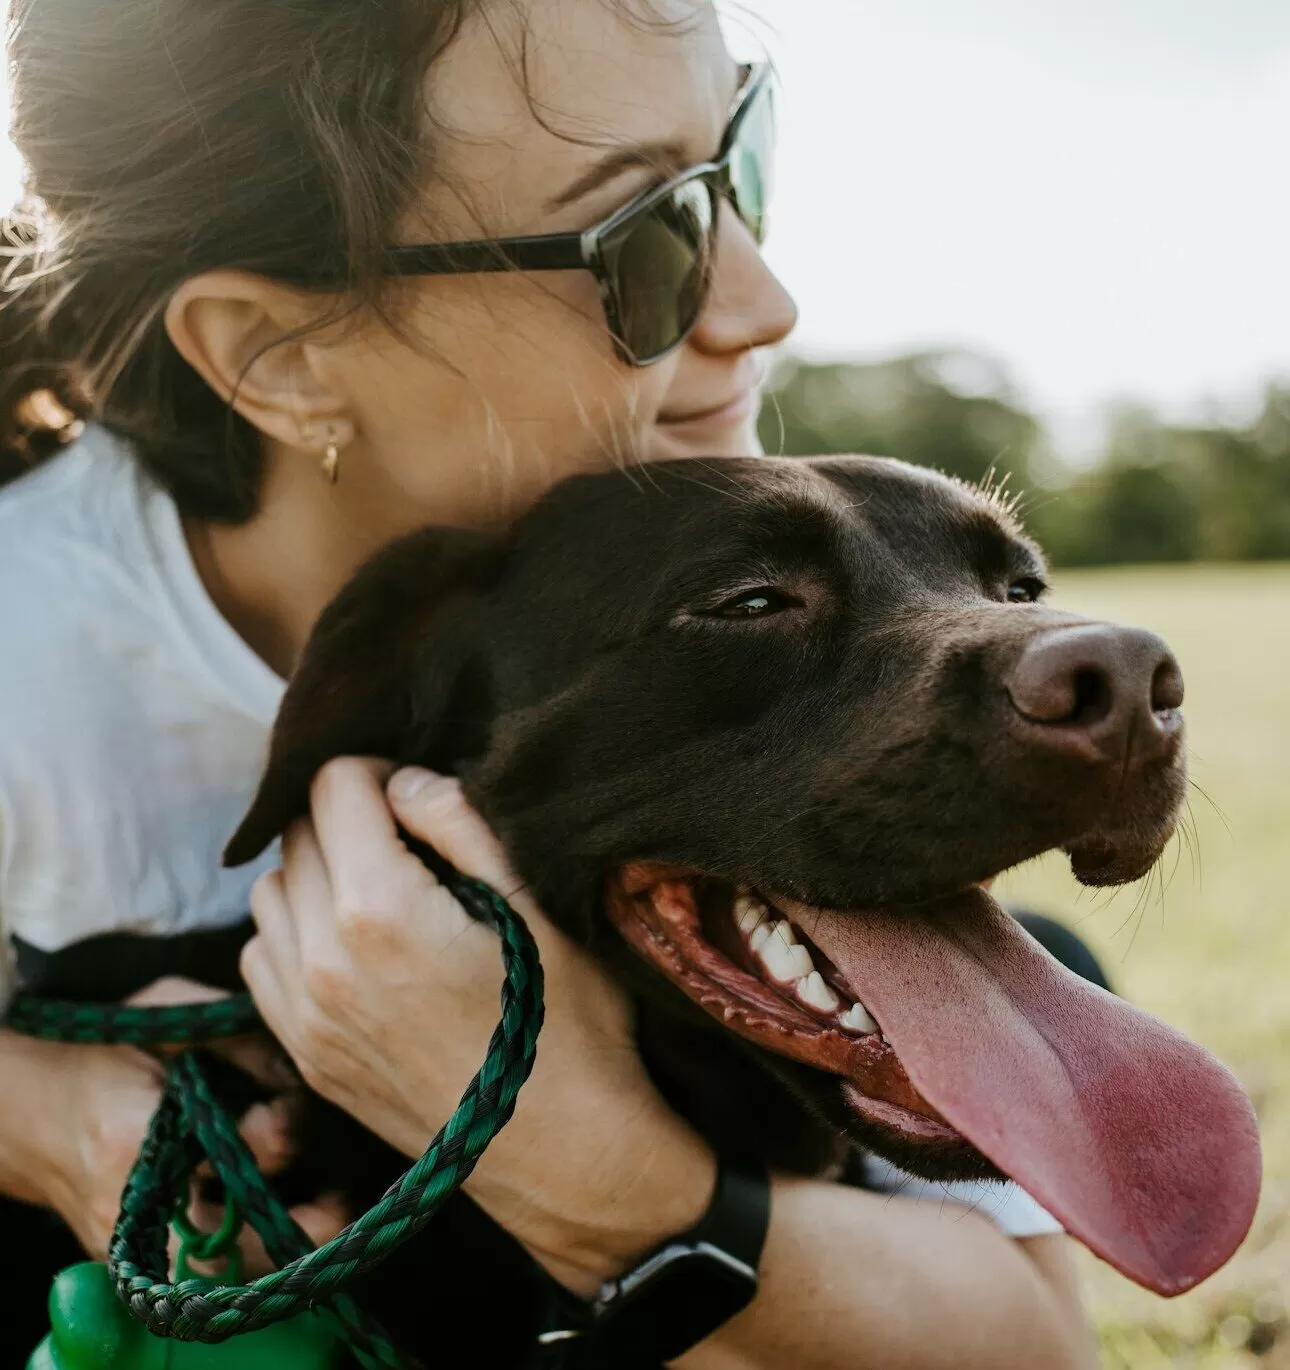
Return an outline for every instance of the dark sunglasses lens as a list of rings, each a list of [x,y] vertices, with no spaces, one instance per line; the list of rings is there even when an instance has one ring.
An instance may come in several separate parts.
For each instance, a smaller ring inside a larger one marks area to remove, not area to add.
[[[634,360],[642,364],[655,360],[679,343],[691,331],[703,307],[711,275],[715,214],[713,193],[707,182],[697,177],[676,187],[669,195],[631,219],[601,241],[603,261],[616,302],[620,340]]]
[[[734,207],[759,244],[765,237],[768,208],[772,190],[771,175],[775,137],[775,121],[772,88],[768,83],[761,91],[747,110],[729,155],[729,176]]]

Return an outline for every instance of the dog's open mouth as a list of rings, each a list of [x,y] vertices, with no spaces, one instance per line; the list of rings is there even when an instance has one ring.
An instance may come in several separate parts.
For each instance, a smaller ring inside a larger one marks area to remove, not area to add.
[[[980,888],[912,908],[833,912],[671,868],[639,863],[622,868],[608,890],[609,915],[630,946],[713,1017],[748,1040],[836,1077],[847,1106],[866,1123],[866,1136],[887,1135],[900,1160],[922,1153],[932,1176],[988,1171],[981,1158],[1020,1183],[1080,1240],[1131,1278],[1162,1294],[1179,1294],[1208,1276],[1231,1256],[1253,1221],[1261,1174],[1257,1129],[1250,1102],[1220,1062],[1168,1026],[1064,970]]]
[[[841,1078],[850,1106],[867,1121],[913,1145],[966,1150],[969,1144],[918,1092],[860,994],[784,910],[757,892],[702,878],[660,879],[658,869],[642,866],[626,870],[620,889],[631,897],[629,918],[616,920],[630,943],[704,1008],[750,1041]]]

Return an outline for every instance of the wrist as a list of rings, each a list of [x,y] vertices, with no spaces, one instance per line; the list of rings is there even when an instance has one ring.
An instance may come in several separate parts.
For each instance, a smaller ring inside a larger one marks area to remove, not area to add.
[[[595,1300],[580,1307],[554,1308],[541,1339],[556,1342],[584,1337],[591,1364],[673,1365],[749,1307],[757,1295],[762,1255],[769,1229],[772,1196],[770,1175],[761,1161],[747,1155],[731,1154],[721,1156],[714,1194],[701,1222],[666,1239],[623,1274],[605,1283]]]
[[[6,1101],[3,1113],[9,1123],[0,1130],[0,1191],[23,1202],[63,1211],[73,1188],[72,1176],[80,1151],[74,1057],[81,1048],[24,1037],[4,1030],[0,1054]]]
[[[670,1237],[690,1229],[703,1217],[713,1194],[717,1160],[708,1145],[676,1115],[664,1110],[664,1116],[647,1119],[637,1116],[619,1132],[613,1152],[589,1167],[567,1166],[557,1145],[550,1152],[551,1167],[559,1174],[571,1173],[579,1182],[576,1194],[543,1182],[550,1177],[543,1171],[521,1188],[515,1185],[516,1175],[501,1178],[486,1171],[484,1161],[466,1188],[477,1203],[516,1238],[554,1280],[579,1297],[592,1298],[604,1282],[628,1270],[638,1259]]]

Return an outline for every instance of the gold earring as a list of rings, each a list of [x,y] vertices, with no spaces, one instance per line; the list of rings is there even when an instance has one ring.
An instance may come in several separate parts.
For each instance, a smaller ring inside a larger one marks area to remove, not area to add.
[[[322,472],[329,484],[335,485],[338,480],[340,455],[338,443],[333,438],[328,441],[321,465]]]

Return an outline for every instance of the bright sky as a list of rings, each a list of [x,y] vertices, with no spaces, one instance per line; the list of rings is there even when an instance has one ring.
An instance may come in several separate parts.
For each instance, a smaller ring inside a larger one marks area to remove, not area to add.
[[[1273,373],[1290,374],[1290,4],[1285,0],[737,0],[780,68],[783,84],[780,173],[769,255],[802,306],[799,346],[813,353],[871,355],[924,346],[964,344],[987,349],[1008,364],[1024,391],[1068,434],[1079,433],[1106,400],[1129,395],[1185,412],[1213,399],[1238,403]]]
[[[1186,413],[1214,400],[1240,404],[1271,374],[1290,374],[1290,4],[1285,0],[727,0],[775,57],[783,82],[780,175],[769,255],[802,307],[799,347],[815,355],[871,356],[945,344],[983,348],[1008,365],[1026,395],[1077,445],[1105,401],[1132,396]],[[0,191],[16,177],[11,151],[0,143]]]

